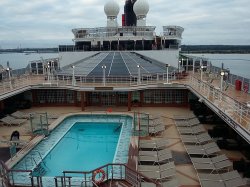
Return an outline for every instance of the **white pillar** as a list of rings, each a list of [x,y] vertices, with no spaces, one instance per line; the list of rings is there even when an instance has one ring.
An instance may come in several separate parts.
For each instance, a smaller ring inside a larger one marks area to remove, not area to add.
[[[193,75],[195,72],[195,59],[193,57]]]
[[[70,67],[72,67],[72,86],[75,86],[76,85],[75,76],[75,66],[74,65]]]
[[[137,79],[138,85],[141,84],[141,78],[140,65],[139,64],[137,65],[138,71],[138,78]]]
[[[167,81],[167,85],[169,82],[169,64],[166,64],[167,76],[167,80],[166,78]]]
[[[106,66],[104,65],[102,66],[103,72],[103,86],[106,86],[106,74],[105,76]]]

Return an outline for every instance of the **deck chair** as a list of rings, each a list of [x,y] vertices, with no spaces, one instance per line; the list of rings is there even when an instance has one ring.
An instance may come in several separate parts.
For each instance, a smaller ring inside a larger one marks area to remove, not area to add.
[[[164,131],[165,131],[165,126],[161,124],[157,124],[159,125],[151,126],[149,128],[149,134],[151,134],[155,135],[160,133]]]
[[[0,120],[1,121],[5,124],[9,126],[16,125],[20,126],[22,123],[26,122],[27,119],[16,119],[16,118],[9,116],[7,116],[1,119]]]
[[[195,135],[181,135],[182,142],[184,143],[199,144],[203,144],[209,142],[211,142],[213,140],[208,133],[201,133],[203,134]]]
[[[166,170],[160,171],[155,170],[153,171],[141,171],[142,174],[149,178],[157,180],[161,180],[159,181],[170,178],[174,176],[175,176],[176,172],[175,168],[171,168]]]
[[[189,126],[194,126],[200,124],[200,120],[199,122],[198,118],[191,118],[193,119],[188,119]]]
[[[211,158],[197,158],[191,157],[192,163],[212,163],[210,162],[215,163],[220,162],[226,160],[228,160],[228,158],[225,154],[221,154],[223,155],[219,155]]]
[[[222,161],[214,163],[213,162],[207,163],[193,163],[194,166],[196,170],[211,170],[211,173],[215,172],[213,171],[218,171],[224,169],[230,170],[229,169],[233,166],[231,161],[227,160],[223,160],[225,161]]]
[[[29,119],[30,118],[30,114],[22,112],[23,111],[17,111],[11,114],[11,116],[15,117],[13,118],[25,119]]]
[[[188,114],[190,115],[175,115],[172,117],[176,120],[184,120],[191,119],[197,117],[193,114]]]
[[[159,139],[155,140],[140,140],[139,143],[139,149],[144,149],[159,150],[164,149],[168,143],[169,142],[165,139]]]
[[[206,132],[206,130],[203,125],[197,125],[199,126],[187,127],[179,127],[178,130],[180,134],[193,134],[195,135]]]
[[[177,187],[179,186],[179,182],[176,178],[175,176],[174,178],[172,178],[166,181],[162,182],[161,181],[161,186],[164,187]],[[145,182],[141,182],[141,187],[156,187],[156,185],[152,183]]]
[[[162,171],[167,170],[172,168],[176,168],[175,167],[173,160],[172,162],[170,162],[160,165],[138,165],[138,171]]]
[[[179,121],[175,121],[176,128],[177,127],[189,127],[189,124],[187,120],[177,120]]]
[[[159,164],[166,163],[170,161],[171,158],[172,160],[172,153],[168,154],[167,154],[156,156],[144,156],[146,155],[139,156],[138,160],[140,164],[142,163],[149,162],[150,164],[152,163],[154,165]]]
[[[155,151],[139,151],[139,156],[143,156],[141,155],[148,156],[158,156],[168,154],[172,154],[171,150],[167,149],[161,149],[163,150]]]
[[[234,170],[229,172],[223,173],[222,172],[221,177],[225,182],[226,187],[235,187],[244,186],[245,184],[242,179],[239,173],[237,172],[239,171]]]
[[[186,146],[187,153],[190,155],[200,155],[204,157],[205,156],[211,155],[215,155],[219,153],[221,151],[217,145],[216,143],[212,142],[204,145],[198,145]]]
[[[235,170],[221,174],[216,174],[198,173],[198,174],[200,181],[203,187],[211,187],[211,186],[215,187],[219,186],[226,187],[237,187],[245,185],[241,177],[237,171]]]

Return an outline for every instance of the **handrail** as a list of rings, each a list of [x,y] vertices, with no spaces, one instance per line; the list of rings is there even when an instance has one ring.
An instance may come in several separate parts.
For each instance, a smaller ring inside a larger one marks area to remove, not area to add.
[[[214,86],[207,83],[191,75],[189,85],[185,85],[190,88],[191,88],[200,95],[201,99],[205,100],[207,103],[216,108],[217,112],[218,116],[219,115],[243,137],[249,142],[250,132],[250,114],[249,112],[246,104],[239,101],[238,101],[227,94],[223,92],[218,89],[214,88]],[[237,129],[237,125],[241,129],[241,130]]]
[[[143,180],[154,184],[158,186],[159,186],[161,185],[157,182],[151,179],[139,172],[129,167],[125,164],[111,163],[113,164],[107,164],[103,166],[102,166],[90,171],[63,171],[63,175],[65,176],[62,177],[69,177],[65,175],[67,174],[82,174],[86,176],[88,174],[92,174],[97,170],[110,167],[110,166],[114,167],[112,166],[121,166],[126,167],[124,168],[136,174],[137,177],[143,178]],[[141,181],[137,179],[138,180],[136,181],[140,183]]]

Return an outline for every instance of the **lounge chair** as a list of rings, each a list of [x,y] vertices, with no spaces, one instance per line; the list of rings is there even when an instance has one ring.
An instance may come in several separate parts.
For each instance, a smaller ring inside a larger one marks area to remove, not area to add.
[[[191,145],[191,146],[189,145],[185,146],[188,154],[191,155],[203,155],[201,156],[215,155],[221,151],[217,145],[216,143],[212,142],[210,143],[208,143],[204,145]]]
[[[179,120],[175,121],[176,126],[179,127],[189,127],[196,126],[200,124],[199,120],[196,118],[191,118],[193,119],[183,120]]]
[[[23,123],[27,121],[27,119],[17,119],[13,117],[9,116],[7,116],[1,119],[0,120],[1,121],[5,124],[9,125],[7,126],[18,125],[19,126]]]
[[[29,119],[30,118],[30,114],[29,113],[25,113],[21,111],[17,111],[11,114],[11,116],[12,116],[19,119]]]
[[[144,155],[140,156],[139,157],[138,159],[139,163],[143,163],[148,162],[152,163],[154,165],[164,163],[169,162],[170,159],[172,159],[172,153],[168,153],[170,154],[165,154],[157,156],[148,156]]]
[[[170,169],[162,171],[141,171],[141,173],[149,178],[157,180],[161,180],[173,177],[174,175],[175,177],[176,172],[175,168],[170,168]]]
[[[211,170],[211,174],[212,173],[215,171],[221,170],[226,168],[228,171],[233,166],[231,161],[227,160],[224,160],[219,162],[213,163],[214,162],[206,163],[193,163],[194,166],[196,170]]]
[[[176,120],[184,120],[191,119],[197,117],[193,114],[189,114],[191,115],[175,115],[172,117]]]
[[[161,124],[153,126],[151,126],[149,128],[149,134],[151,134],[155,135],[160,133],[164,131],[165,131],[165,126]]]
[[[161,187],[178,187],[179,185],[179,183],[177,179],[176,178],[175,176],[174,178],[170,178],[169,180],[162,182],[161,183]],[[155,184],[146,182],[141,182],[141,187],[157,187]]]
[[[221,174],[212,174],[202,173],[198,173],[199,179],[202,187],[212,187],[210,186],[217,187],[237,187],[245,185],[241,177],[237,171],[234,170],[232,171]]]
[[[149,120],[149,126],[163,125],[163,121],[161,119],[157,118],[155,119],[153,119]]]
[[[139,149],[147,149],[156,150],[160,150],[164,148],[165,148],[168,143],[169,142],[165,139],[159,139],[155,140],[140,140],[139,143]]]
[[[172,162],[170,162],[160,165],[138,165],[138,171],[162,171],[167,170],[172,168],[176,168],[175,167],[173,160]]]
[[[208,133],[201,133],[203,134],[195,135],[181,135],[182,142],[185,143],[200,144],[202,144],[213,141],[213,140]]]
[[[223,155],[219,155],[211,158],[195,158],[191,157],[192,162],[195,163],[212,163],[210,162],[215,163],[220,162],[226,160],[228,160],[228,157],[226,155],[222,154]]]
[[[196,135],[201,133],[206,132],[206,130],[203,125],[196,125],[198,126],[188,127],[179,127],[178,130],[180,134],[192,134]]]
[[[139,156],[143,156],[141,155],[148,156],[158,156],[167,154],[171,154],[171,150],[167,149],[161,149],[163,150],[155,151],[139,151]]]

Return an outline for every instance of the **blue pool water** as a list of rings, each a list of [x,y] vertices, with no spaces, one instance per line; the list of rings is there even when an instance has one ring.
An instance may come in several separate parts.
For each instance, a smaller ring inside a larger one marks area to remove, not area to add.
[[[16,183],[23,184],[30,184],[30,176],[35,174],[39,164],[43,166],[45,171],[42,175],[43,187],[51,187],[51,184],[54,184],[54,176],[63,176],[62,171],[68,170],[71,171],[89,171],[108,163],[127,163],[130,140],[132,129],[133,118],[131,116],[123,115],[91,114],[87,114],[85,115],[74,115],[66,118],[51,132],[49,136],[38,144],[11,169],[20,170],[33,170],[33,173],[15,173],[13,177]],[[75,181],[82,181],[83,177],[73,176]]]
[[[89,171],[109,163],[113,162],[114,157],[121,129],[121,123],[76,123],[59,142],[51,151],[44,160],[44,162],[48,168],[45,176],[58,176],[62,174],[62,171]]]

